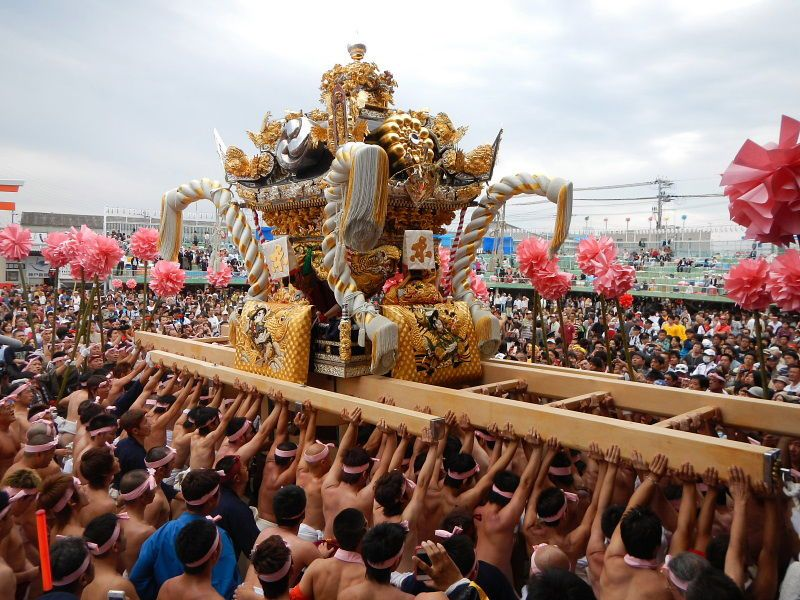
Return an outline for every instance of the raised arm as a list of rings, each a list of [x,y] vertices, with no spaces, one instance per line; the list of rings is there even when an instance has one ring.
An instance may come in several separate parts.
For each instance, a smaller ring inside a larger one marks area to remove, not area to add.
[[[411,437],[405,425],[401,423],[398,427],[397,432],[399,439],[395,450],[391,457],[387,472],[391,472],[397,469],[401,469],[403,460],[409,444]]]
[[[519,438],[514,435],[513,428],[508,422],[502,434],[507,444],[500,457],[487,471],[487,473],[479,479],[473,488],[462,493],[459,497],[459,504],[463,507],[470,508],[474,508],[480,500],[490,489],[493,483],[494,476],[508,467],[512,460],[519,446]],[[495,444],[501,444],[500,439]]]
[[[668,460],[666,456],[662,454],[657,454],[650,463],[649,467],[649,471],[631,497],[626,508],[626,513],[634,508],[644,506],[649,506],[658,487],[659,482],[666,472],[668,464]],[[621,535],[620,527],[618,523],[613,534],[605,555],[606,560],[610,558],[621,557],[627,553]]]
[[[427,494],[434,470],[438,457],[438,444],[434,444],[429,430],[423,430],[423,441],[428,443],[427,455],[424,463],[419,472],[416,484],[410,500],[403,512],[403,518],[415,524],[424,507],[424,501]]]
[[[607,450],[604,457],[606,468],[605,476],[601,480],[598,475],[597,485],[602,487],[592,525],[586,555],[590,562],[597,559],[602,560],[606,550],[605,537],[602,528],[602,517],[611,502],[612,495],[613,495],[620,457],[620,451],[618,446],[614,445]],[[598,581],[600,574],[598,568],[603,563],[599,563],[592,569],[593,577]]]
[[[263,399],[262,395],[253,387],[250,392],[251,398],[250,403],[245,412],[244,417],[252,423],[260,413],[261,406]]]
[[[380,431],[382,435],[380,450],[377,457],[377,465],[372,469],[370,484],[363,489],[369,488],[373,490],[379,478],[388,472],[391,459],[395,451],[397,442],[397,438],[394,432],[387,425],[382,418],[377,425],[376,429]]]
[[[248,464],[251,459],[256,455],[265,444],[269,436],[274,430],[277,424],[279,416],[283,408],[282,404],[276,402],[267,418],[262,422],[258,431],[251,440],[244,444],[234,453],[240,457],[244,464]]]
[[[549,487],[554,487],[548,477],[549,469],[559,449],[559,441],[554,437],[550,437],[546,443],[546,447],[531,494],[529,495],[525,512],[523,526],[526,530],[536,525],[538,517],[537,514],[537,508],[538,498],[541,494],[543,490]]]
[[[543,444],[541,439],[532,428],[522,442],[530,448],[530,457],[522,474],[518,485],[509,503],[499,511],[499,518],[502,525],[506,525],[518,523],[529,498],[540,468],[543,450]]]
[[[707,489],[699,514],[697,528],[697,533],[693,548],[698,551],[705,553],[711,537],[716,509],[716,504],[719,491],[718,487],[719,483],[717,470],[711,467],[704,474],[702,480]]]
[[[191,393],[195,387],[196,375],[191,375],[168,410],[156,417],[156,427],[161,426],[167,427],[171,423],[175,421],[181,413]]]
[[[585,513],[579,525],[568,534],[571,547],[578,550],[578,556],[583,556],[586,552],[589,539],[591,533],[592,525],[597,514],[602,488],[600,484],[604,479],[608,466],[606,462],[599,462],[599,468],[597,481],[594,488],[590,504]],[[598,444],[593,444],[597,451],[598,458],[601,457]]]
[[[724,572],[743,590],[746,579],[746,535],[747,503],[750,496],[750,477],[746,476],[741,468],[735,466],[730,468],[729,483],[729,489],[734,502],[729,544],[725,559]]]
[[[697,503],[696,492],[696,477],[692,465],[684,462],[677,474],[682,483],[682,495],[678,515],[677,527],[673,534],[670,544],[669,552],[672,557],[681,552],[691,549],[691,543],[694,538],[694,533],[696,521],[696,507]]]
[[[348,426],[340,441],[340,445],[332,465],[323,482],[322,488],[335,486],[340,482],[343,457],[345,451],[352,447],[357,439],[358,427],[361,420],[361,411],[359,407],[349,413],[346,409],[342,409],[341,418],[346,422],[348,422]]]
[[[462,413],[459,418],[458,422],[458,426],[462,433],[462,444],[461,453],[473,455],[475,439],[475,430],[470,421],[469,417],[466,413]]]
[[[778,533],[780,517],[782,510],[781,501],[776,497],[775,493],[767,488],[766,484],[759,482],[754,488],[754,493],[762,501],[765,516],[761,549],[759,553],[757,565],[757,574],[752,587],[752,597],[756,600],[773,600],[776,596],[778,589],[778,553],[776,549],[779,545],[779,537]]]
[[[147,379],[142,391],[135,401],[134,401],[130,409],[141,409],[145,406],[145,402],[155,391],[164,373],[164,366],[159,366]]]
[[[215,446],[224,438],[228,425],[233,418],[238,408],[242,401],[242,397],[239,397],[232,406],[230,410],[226,411],[222,417],[218,426],[204,438],[204,441]]]

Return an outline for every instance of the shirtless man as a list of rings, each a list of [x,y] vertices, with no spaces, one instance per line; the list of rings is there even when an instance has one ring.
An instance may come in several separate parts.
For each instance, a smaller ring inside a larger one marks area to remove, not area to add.
[[[26,437],[28,438],[22,449],[22,458],[10,466],[6,472],[6,476],[20,469],[34,469],[42,480],[52,475],[56,475],[60,473],[60,469],[53,459],[55,455],[57,444],[57,440],[46,433],[33,431]]]
[[[385,523],[374,527],[367,532],[362,541],[362,554],[365,564],[365,581],[341,590],[337,598],[341,600],[374,600],[378,597],[382,600],[406,600],[415,597],[403,592],[391,585],[390,580],[391,573],[399,564],[402,556],[406,533],[400,525],[392,523]]]
[[[2,555],[0,555],[0,599],[5,600],[12,600],[15,596],[16,586],[17,588],[16,578],[13,570]],[[12,517],[10,515],[9,495],[5,492],[0,490],[0,539],[6,539],[13,525]]]
[[[116,504],[110,497],[108,493],[109,488],[115,476],[119,471],[119,464],[111,449],[105,448],[93,448],[86,451],[82,457],[81,466],[81,475],[88,485],[82,486],[89,504],[81,510],[81,523],[87,524],[96,517],[103,514],[115,512]]]
[[[204,519],[197,519],[189,522],[178,533],[175,544],[177,556],[184,567],[184,573],[165,581],[158,592],[157,600],[171,600],[177,598],[184,600],[223,600],[221,596],[212,585],[212,569],[219,559],[222,545],[218,529],[211,521]]]
[[[600,588],[604,600],[631,600],[641,598],[669,600],[672,595],[658,569],[660,565],[657,556],[662,540],[662,523],[648,507],[660,480],[666,473],[668,462],[664,455],[657,454],[649,465],[649,472],[629,500],[626,511],[614,532],[605,555],[604,566],[600,579]]]
[[[297,456],[298,452],[302,452],[302,448],[298,448],[294,443],[288,441],[288,427],[289,415],[288,404],[281,394],[270,394],[275,404],[274,408],[268,420],[275,431],[274,439],[266,458],[262,472],[262,480],[258,497],[258,507],[259,517],[269,522],[275,522],[275,516],[272,509],[274,494],[284,486],[295,483],[299,460]],[[302,416],[296,423],[307,425],[307,420]],[[301,430],[300,438],[302,443],[304,439],[305,430]],[[273,420],[273,415],[277,412],[277,420]],[[247,445],[253,444],[252,440]],[[242,459],[248,458],[247,454]],[[237,454],[242,452],[243,448]]]
[[[124,565],[122,559],[126,543],[125,535],[120,519],[114,513],[107,513],[96,517],[88,523],[84,531],[84,536],[92,558],[95,574],[92,583],[83,590],[81,600],[107,600],[109,590],[115,590],[124,591],[128,600],[138,600],[138,594],[128,578],[123,577]]]
[[[262,397],[253,386],[240,385],[239,396],[245,395],[237,413],[228,425],[225,439],[217,452],[215,462],[225,456],[233,454],[243,446],[251,441],[256,434],[252,426],[255,419],[259,414],[262,402]]]
[[[249,578],[240,586],[236,589],[235,596],[236,600],[259,600],[263,597],[269,600],[289,600],[289,581],[294,575],[293,558],[291,553],[280,536],[272,535],[257,545],[252,554],[252,568],[256,583]]]
[[[24,594],[30,585],[31,596],[35,596],[41,592],[38,567],[29,559],[34,547],[27,541],[35,538],[36,534],[34,514],[38,490],[41,480],[33,470],[21,469],[5,477],[3,481],[3,489],[9,496],[7,516],[10,529],[0,537],[0,556],[12,570],[20,593]]]
[[[176,494],[174,489],[163,481],[171,475],[177,452],[169,446],[159,446],[150,449],[145,458],[145,468],[153,470],[152,475],[157,485],[156,487],[153,501],[148,504],[145,513],[145,521],[157,528],[169,521],[171,512],[170,505]]]
[[[243,399],[239,398],[225,413],[220,420],[218,410],[208,407],[198,408],[197,425],[197,430],[190,435],[190,458],[189,463],[190,469],[213,468],[217,447],[223,440],[228,424],[235,415]]]
[[[83,374],[80,378],[80,387],[71,394],[59,402],[60,407],[67,406],[67,411],[65,433],[67,435],[75,433],[79,416],[78,411],[81,404],[87,400],[94,400],[98,393],[99,386],[106,381],[105,376]],[[72,439],[64,439],[68,443]]]
[[[311,542],[302,540],[298,537],[298,531],[305,515],[306,498],[303,489],[295,485],[287,485],[276,492],[273,498],[273,510],[277,524],[276,527],[268,527],[263,530],[256,541],[256,546],[267,538],[275,534],[280,535],[289,547],[292,555],[294,576],[290,579],[293,581],[301,574],[303,570],[315,560],[323,556],[317,546]],[[255,581],[255,573],[252,566],[248,571],[248,580]]]
[[[23,440],[30,426],[28,419],[28,410],[34,398],[32,386],[31,382],[23,382],[12,386],[12,391],[6,396],[5,401],[13,400],[13,411],[16,422],[12,427],[12,433],[19,441]]]
[[[113,451],[112,443],[116,437],[118,429],[117,423],[117,419],[111,415],[106,413],[101,413],[90,420],[86,427],[86,434],[75,438],[73,452],[73,471],[81,478],[80,462],[83,455],[88,450],[92,448],[109,448]]]
[[[323,511],[325,522],[325,537],[332,536],[332,524],[335,516],[345,508],[358,508],[371,522],[374,497],[374,483],[387,471],[394,444],[386,444],[384,451],[372,475],[374,481],[367,486],[367,479],[371,465],[370,457],[361,447],[353,447],[357,437],[357,432],[361,417],[361,411],[358,407],[350,413],[343,409],[341,416],[349,424],[342,438],[339,450],[331,468],[325,478],[322,487]]]
[[[120,501],[124,510],[120,515],[120,520],[125,536],[126,544],[122,554],[122,558],[124,569],[130,572],[138,557],[142,545],[157,529],[145,520],[146,507],[153,501],[154,491],[149,484],[149,473],[144,470],[135,470],[123,475],[120,484]]]
[[[598,477],[595,485],[603,487],[600,493],[597,509],[592,526],[589,540],[586,551],[586,557],[588,561],[588,579],[596,594],[600,593],[599,582],[603,570],[606,550],[608,542],[604,531],[603,518],[610,505],[615,488],[615,481],[619,466],[620,452],[618,446],[612,446],[605,454],[603,459],[607,465],[604,479]],[[607,535],[613,535],[610,530]]]
[[[186,381],[177,396],[168,395],[155,397],[156,403],[150,412],[151,422],[151,432],[147,437],[144,445],[147,450],[154,447],[166,445],[177,420],[181,414],[184,406],[196,403],[201,393],[202,385],[194,375],[190,376],[185,373]]]
[[[339,548],[332,557],[314,561],[305,571],[301,581],[292,591],[293,597],[303,600],[322,600],[328,598],[337,598],[340,591],[362,582],[365,574],[365,566],[360,552],[361,542],[367,530],[367,520],[361,512],[353,508],[347,508],[337,515],[333,523],[333,531]]]
[[[14,400],[6,398],[0,401],[0,480],[4,476],[6,472],[13,463],[16,456],[20,448],[20,439],[10,430],[16,421],[14,410]]]
[[[527,464],[520,478],[508,471],[503,471],[495,475],[486,504],[475,509],[474,518],[478,536],[476,555],[479,560],[497,567],[505,576],[510,584],[514,582],[511,565],[511,556],[514,545],[515,533],[533,487],[541,464],[542,450],[541,439],[531,431],[525,439],[528,458]],[[548,448],[557,446],[557,442],[553,437],[548,443]]]
[[[304,405],[303,414],[307,415],[304,449],[300,456],[296,474],[297,484],[305,490],[307,502],[305,519],[300,530],[300,536],[304,539],[313,537],[320,538],[325,527],[325,520],[323,515],[322,492],[322,484],[331,466],[331,459],[330,455],[332,444],[324,444],[316,440],[316,427],[317,411],[309,405]]]

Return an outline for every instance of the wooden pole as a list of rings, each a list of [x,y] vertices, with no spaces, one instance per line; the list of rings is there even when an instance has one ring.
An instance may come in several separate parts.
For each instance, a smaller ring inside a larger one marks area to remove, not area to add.
[[[52,306],[53,310],[52,321],[51,349],[50,356],[51,360],[55,352],[56,338],[57,316],[56,318],[58,303],[58,269],[55,269],[54,283],[53,288],[53,297]]]
[[[628,372],[630,377],[630,381],[636,381],[630,352],[628,335],[624,325],[624,321],[620,320],[620,328],[623,341],[624,351]],[[623,312],[618,298],[614,299],[619,321]]]
[[[96,294],[97,302],[97,315],[99,323],[101,353],[102,356],[105,351],[104,328],[102,310],[102,304],[99,279],[96,274],[94,277],[94,293]]]
[[[563,299],[557,299],[557,310],[560,328],[560,332],[562,343],[563,358],[561,366],[570,367],[568,356],[568,344],[565,335],[565,330],[563,314],[564,307],[563,303]]]
[[[607,304],[605,298],[600,294],[601,306],[601,315],[605,333],[604,337],[604,341],[607,354],[607,362],[606,369],[610,372],[612,371],[611,367],[612,361],[609,330],[607,318]]]
[[[31,331],[34,346],[38,348],[38,341],[37,343],[36,332],[33,323],[29,298],[29,292],[24,271],[24,262],[22,261],[17,263],[23,290],[23,299],[26,310],[27,321]]]
[[[769,378],[764,357],[762,335],[761,318],[761,314],[759,310],[754,310],[754,315],[756,338],[756,345],[759,361],[759,367],[761,383],[761,387],[763,392],[762,396],[765,400],[769,398]]]
[[[536,356],[538,343],[537,322],[539,310],[539,294],[535,289],[533,293],[532,306],[533,332],[532,333],[532,364],[537,362]]]

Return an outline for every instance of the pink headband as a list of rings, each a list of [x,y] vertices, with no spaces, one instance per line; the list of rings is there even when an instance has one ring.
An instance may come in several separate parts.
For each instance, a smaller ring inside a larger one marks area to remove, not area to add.
[[[306,462],[311,464],[319,462],[327,458],[330,453],[331,448],[335,446],[332,444],[326,444],[316,439],[316,443],[321,445],[324,448],[318,453],[313,455],[309,455],[307,450],[303,453],[303,458]]]
[[[29,417],[28,420],[31,423],[37,422],[39,420],[44,418],[50,412],[48,408],[44,410],[39,412]]]
[[[541,569],[538,566],[535,561],[535,557],[537,552],[542,548],[550,545],[546,543],[542,543],[534,546],[530,562],[530,575],[538,575],[542,573]]]
[[[655,559],[653,560],[639,559],[641,558],[634,557],[629,554],[625,554],[623,558],[624,562],[629,566],[633,568],[642,569],[655,569],[660,565],[659,561]]]
[[[690,583],[678,577],[669,567],[669,563],[672,557],[668,554],[665,558],[664,566],[666,567],[668,578],[673,585],[680,590],[685,592],[688,588]]]
[[[282,450],[276,447],[275,452],[275,456],[282,458],[292,458],[296,456],[297,452],[297,448],[290,450]]]
[[[105,554],[118,540],[121,531],[119,521],[117,521],[115,528],[111,536],[102,546],[92,542],[87,542],[87,546],[91,554],[95,556],[99,556]]]
[[[258,574],[258,579],[265,583],[273,583],[280,580],[286,576],[290,570],[293,563],[291,554],[290,554],[285,564],[277,571],[273,573],[269,574]]]
[[[216,494],[219,490],[219,485],[217,485],[209,492],[200,498],[195,500],[189,500],[184,498],[185,504],[193,506],[200,506],[204,504]]]
[[[126,493],[120,493],[121,498],[126,501],[134,500],[149,490],[155,490],[157,484],[151,472],[146,480],[134,489]]]
[[[86,557],[81,565],[76,570],[60,579],[51,581],[54,587],[60,587],[68,585],[80,578],[86,571],[91,563],[91,554],[87,553]]]
[[[559,476],[567,476],[572,474],[572,468],[567,466],[561,467],[551,466],[548,471],[550,475]]]
[[[386,560],[378,563],[374,563],[369,561],[365,561],[367,565],[375,569],[380,570],[389,568],[393,566],[396,561],[400,559],[403,555],[403,548],[397,553],[397,554]]]
[[[577,502],[578,498],[576,494],[570,492],[566,492],[562,490],[562,492],[564,495],[564,503],[560,510],[555,514],[551,516],[547,517],[543,517],[539,516],[539,519],[544,522],[549,523],[559,521],[564,515],[566,511],[569,502]]]
[[[347,474],[358,474],[362,473],[366,471],[370,468],[371,464],[369,462],[365,464],[358,466],[354,466],[342,465],[342,471]]]
[[[22,488],[6,487],[2,489],[9,495],[9,504],[13,503],[22,499],[27,496],[38,495],[38,490],[35,488]]]
[[[455,526],[451,532],[446,530],[440,529],[436,529],[434,533],[436,537],[443,539],[448,539],[456,535],[459,535],[463,533],[463,529],[459,526]]]
[[[108,426],[93,430],[89,430],[90,437],[94,437],[98,435],[103,433],[112,432],[116,433],[117,429],[117,426]]]
[[[40,453],[48,451],[54,448],[58,445],[58,441],[54,439],[44,444],[37,445],[33,445],[25,444],[23,447],[24,452],[29,453]]]
[[[492,488],[492,492],[493,492],[507,499],[509,499],[513,498],[513,492],[509,492],[501,490],[495,485],[493,483]]]
[[[145,466],[149,469],[155,469],[165,465],[172,461],[177,454],[176,450],[171,447],[167,446],[168,452],[165,456],[160,459],[153,461],[145,461]]]
[[[463,473],[459,473],[448,469],[447,474],[451,479],[458,480],[465,480],[469,478],[475,474],[480,472],[480,466],[476,463],[473,468]]]
[[[31,426],[39,424],[44,424],[47,428],[47,434],[55,436],[57,432],[57,428],[54,422],[50,420],[42,418],[43,419],[38,419],[30,422]]]
[[[215,527],[216,536],[214,541],[208,552],[201,558],[196,561],[189,563],[185,563],[185,567],[196,567],[201,565],[207,562],[211,557],[218,547],[220,543],[220,536],[219,531],[217,527]]]
[[[228,441],[235,441],[245,435],[252,425],[252,423],[246,418],[243,424],[238,431],[228,436]]]
[[[33,385],[29,382],[20,386],[8,395],[8,397],[15,397],[29,388]]]
[[[53,506],[52,511],[54,513],[60,512],[65,508],[67,504],[74,494],[76,490],[80,485],[80,480],[74,477],[72,481],[73,485],[68,488],[67,489],[61,499]]]

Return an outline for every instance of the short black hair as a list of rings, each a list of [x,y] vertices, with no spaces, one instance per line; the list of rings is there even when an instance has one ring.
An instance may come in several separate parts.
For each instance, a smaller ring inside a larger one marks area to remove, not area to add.
[[[456,527],[460,527],[464,535],[470,538],[474,544],[477,540],[477,533],[472,513],[463,509],[456,508],[447,515],[442,521],[440,525],[441,529],[452,533]]]
[[[210,432],[209,424],[219,417],[219,411],[215,408],[206,406],[204,407],[198,407],[194,416],[194,421],[197,427],[203,435],[205,435]]]
[[[744,600],[744,595],[742,591],[731,578],[725,575],[723,571],[713,568],[708,568],[701,572],[689,585],[686,592],[686,600],[706,600],[712,598],[715,600]]]
[[[573,573],[562,569],[552,568],[531,578],[527,584],[528,600],[594,600],[595,596],[590,585]]]
[[[291,553],[283,539],[278,535],[272,535],[267,538],[257,545],[251,556],[252,565],[257,575],[271,575],[280,571],[291,557]],[[266,599],[272,600],[285,594],[288,589],[291,575],[291,568],[285,576],[274,582],[259,581]]]
[[[215,470],[209,469],[195,469],[188,472],[182,481],[181,488],[184,498],[190,501],[195,501],[210,493],[216,487],[220,485],[220,477]],[[191,510],[196,507],[187,504],[187,509]]]
[[[303,521],[307,501],[305,491],[299,486],[291,484],[283,487],[277,491],[273,497],[273,511],[276,519],[276,523],[280,526],[291,527],[299,524]]]
[[[230,436],[237,432],[243,427],[246,420],[245,417],[236,416],[231,419],[226,428],[225,435]]]
[[[105,513],[94,518],[86,525],[83,536],[85,540],[100,546],[107,543],[111,538],[117,526],[118,518],[116,514],[112,513]],[[109,550],[97,557],[101,557],[111,551],[111,547]]]
[[[366,518],[360,510],[353,508],[346,508],[338,513],[334,519],[333,524],[333,532],[336,540],[341,548],[348,551],[356,551],[364,536],[367,530],[368,523]]]
[[[53,580],[59,580],[76,572],[81,566],[86,559],[88,552],[85,541],[82,538],[71,536],[59,538],[50,546],[50,559],[52,576]],[[78,590],[78,580],[63,586],[54,586],[52,590],[59,591],[74,591]]]
[[[662,542],[662,523],[656,514],[648,507],[641,506],[632,508],[623,515],[619,525],[623,542],[627,553],[636,558],[647,560],[654,559]]]
[[[403,496],[406,484],[405,478],[400,471],[396,470],[385,474],[380,477],[375,484],[374,500],[382,506],[385,517],[390,517],[398,515],[403,512]]]
[[[552,473],[548,473],[549,479],[558,487],[570,487],[574,485],[574,477],[571,472],[567,475],[553,475]],[[555,456],[551,464],[552,467],[559,468],[572,468],[572,462],[566,452],[560,451]]]
[[[289,466],[296,458],[296,456],[282,457],[275,455],[274,460],[276,465],[283,467]],[[296,451],[298,447],[297,448],[297,444],[291,441],[285,441],[278,444],[277,449],[284,451]]]
[[[175,543],[176,555],[183,564],[186,574],[197,574],[202,572],[207,565],[207,561],[195,566],[188,566],[189,563],[193,563],[201,559],[211,550],[218,534],[217,527],[212,521],[205,519],[192,519],[178,533]]]
[[[116,418],[106,412],[102,412],[91,418],[86,428],[89,432],[98,430],[102,428],[114,426],[116,427],[118,423]]]
[[[519,484],[520,480],[519,476],[509,471],[500,471],[493,477],[493,486],[503,492],[510,493],[513,495]],[[487,500],[496,505],[505,506],[512,500],[492,490],[489,494]]]
[[[705,550],[707,559],[713,567],[723,571],[726,557],[730,541],[730,536],[727,534],[722,534],[715,536],[709,541],[706,549],[698,548],[698,550]]]
[[[80,459],[79,471],[91,488],[99,489],[107,486],[106,481],[108,477],[113,471],[115,460],[115,456],[105,447],[99,448],[90,448],[83,453]]]
[[[467,535],[459,534],[451,537],[442,541],[442,544],[450,557],[458,568],[463,577],[468,577],[475,565],[475,549],[472,541]]]
[[[100,405],[96,403],[93,398],[82,401],[79,405],[78,410],[78,414],[80,422],[85,425],[89,423],[95,417],[105,413],[105,409]]]
[[[361,467],[365,465],[371,465],[371,459],[365,450],[361,447],[356,446],[348,449],[344,451],[342,459],[342,465],[350,467]],[[342,472],[340,478],[342,482],[351,485],[356,483],[368,474],[370,469],[359,473],[348,473]]]
[[[603,512],[601,519],[601,528],[605,537],[609,539],[611,538],[625,511],[626,506],[619,504],[608,506]]]
[[[538,518],[549,518],[553,517],[561,511],[564,506],[566,499],[564,492],[560,488],[552,487],[542,491],[537,501],[536,509]],[[561,519],[552,521],[543,521],[544,525],[550,527],[557,527]]]
[[[455,489],[460,489],[468,479],[456,479],[450,476],[448,472],[461,473],[465,473],[475,468],[476,462],[472,455],[459,452],[445,461],[447,473],[444,480],[444,484]]]
[[[401,525],[394,523],[382,523],[367,531],[362,542],[362,554],[365,564],[367,578],[378,583],[388,584],[392,570],[391,566],[382,569],[376,568],[369,563],[378,564],[386,561],[399,554],[402,550],[407,532]]]

